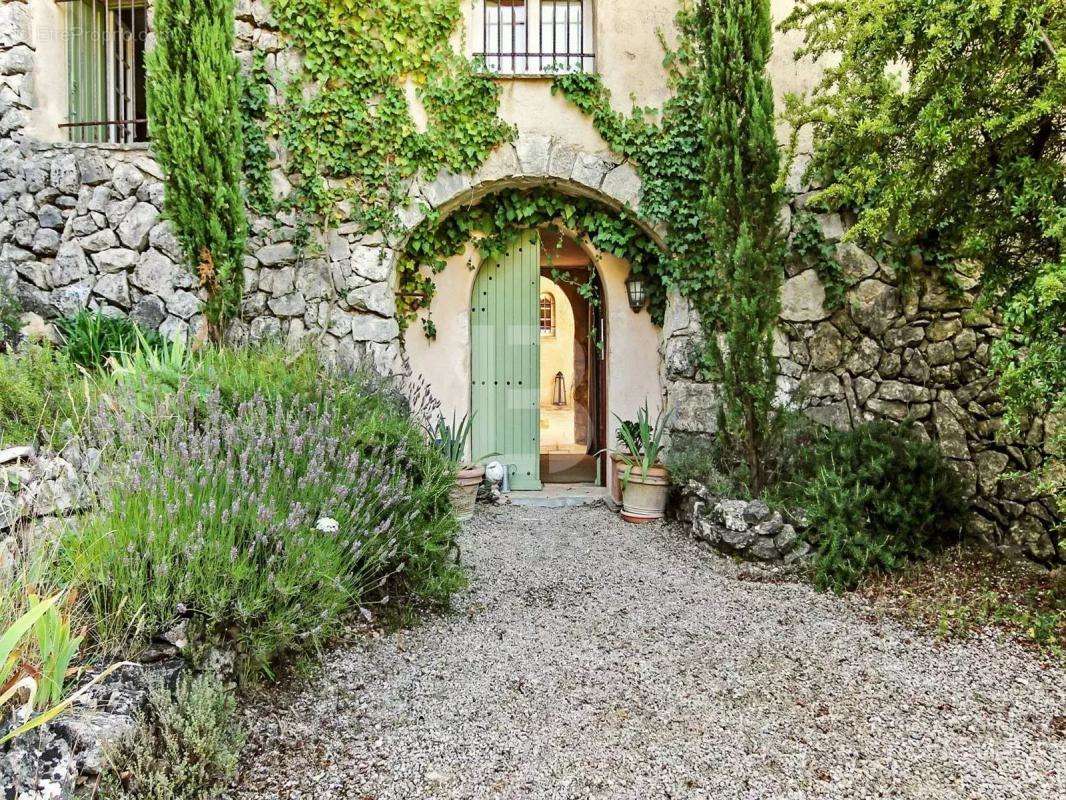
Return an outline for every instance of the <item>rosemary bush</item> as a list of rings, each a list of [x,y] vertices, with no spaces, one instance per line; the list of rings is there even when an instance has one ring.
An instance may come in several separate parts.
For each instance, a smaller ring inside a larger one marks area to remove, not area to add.
[[[238,757],[245,736],[234,720],[235,700],[217,681],[207,677],[181,679],[174,691],[160,684],[152,688],[146,707],[135,730],[110,750],[101,778],[98,797],[110,800],[202,800],[219,796],[236,770]]]

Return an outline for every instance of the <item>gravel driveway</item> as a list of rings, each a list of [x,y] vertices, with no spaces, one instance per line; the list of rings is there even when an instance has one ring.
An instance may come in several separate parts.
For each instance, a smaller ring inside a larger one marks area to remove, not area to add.
[[[858,602],[822,595],[803,585],[742,581],[732,563],[703,553],[675,527],[628,526],[602,508],[550,510],[483,507],[464,535],[464,558],[471,571],[471,588],[456,600],[456,613],[420,627],[334,651],[320,673],[248,710],[253,729],[236,798],[331,800],[405,800],[457,798],[1030,798],[1066,798],[1066,677],[997,637],[947,645],[874,617]]]

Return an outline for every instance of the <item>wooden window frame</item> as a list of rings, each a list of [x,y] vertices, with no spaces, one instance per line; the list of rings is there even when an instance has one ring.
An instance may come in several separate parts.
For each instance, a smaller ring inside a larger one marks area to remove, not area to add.
[[[545,292],[541,294],[539,302],[539,317],[540,335],[545,338],[555,338],[557,329],[556,302],[554,297],[551,293]],[[545,319],[546,303],[547,305],[547,318],[548,326],[545,325]]]

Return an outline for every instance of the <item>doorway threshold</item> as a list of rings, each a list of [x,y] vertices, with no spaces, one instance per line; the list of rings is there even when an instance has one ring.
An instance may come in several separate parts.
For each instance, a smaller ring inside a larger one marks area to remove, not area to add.
[[[512,505],[535,508],[572,508],[596,505],[607,500],[609,495],[606,487],[589,484],[545,484],[541,490],[533,491],[512,491],[507,497]]]

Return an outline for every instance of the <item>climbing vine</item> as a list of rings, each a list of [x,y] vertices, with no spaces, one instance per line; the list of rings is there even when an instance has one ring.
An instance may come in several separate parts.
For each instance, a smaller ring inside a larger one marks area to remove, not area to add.
[[[293,207],[325,228],[344,220],[361,224],[367,231],[390,230],[396,226],[396,210],[405,203],[407,182],[419,175],[432,176],[443,169],[459,172],[476,168],[493,148],[513,137],[513,129],[498,118],[498,89],[489,75],[452,49],[450,38],[462,18],[460,0],[274,0],[274,20],[303,56],[302,73],[285,87],[285,107],[277,116],[279,137],[287,156],[287,167],[294,184]],[[417,124],[410,109],[412,92],[425,111],[424,125]]]
[[[245,199],[249,208],[258,214],[265,215],[271,212],[274,206],[270,175],[270,163],[272,155],[264,128],[269,116],[269,96],[268,91],[269,79],[265,64],[265,53],[255,50],[248,74],[242,75],[241,92],[239,103],[244,147],[242,168],[244,177]]]
[[[447,259],[463,252],[467,242],[473,241],[482,260],[505,253],[519,229],[551,227],[564,234],[578,232],[584,235],[597,250],[627,260],[636,274],[652,278],[660,273],[664,253],[647,232],[628,216],[607,209],[595,201],[562,195],[549,189],[509,190],[489,195],[476,205],[461,208],[445,217],[434,211],[412,234],[399,261],[400,294],[399,307],[403,324],[409,323],[417,311],[428,307],[434,295],[433,276],[444,269]],[[648,288],[653,319],[660,325],[665,304],[665,292],[661,283],[652,280]],[[426,332],[431,338],[435,333],[431,315],[422,320]]]
[[[842,267],[836,256],[835,246],[827,241],[823,234],[816,215],[812,211],[803,210],[796,213],[792,223],[793,233],[791,240],[790,257],[793,264],[802,269],[813,268],[818,276],[825,289],[825,304],[827,308],[834,310],[841,308],[844,304],[847,285]]]

